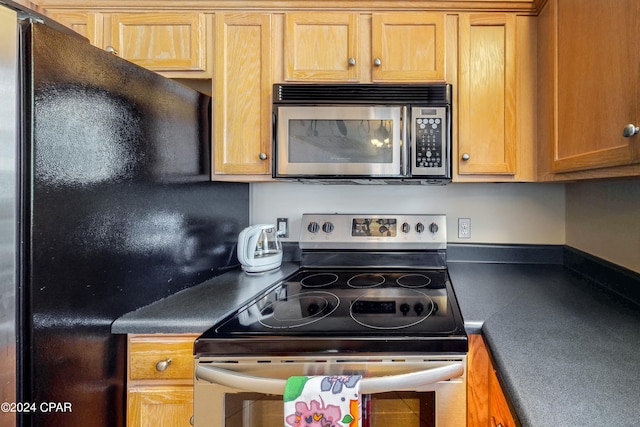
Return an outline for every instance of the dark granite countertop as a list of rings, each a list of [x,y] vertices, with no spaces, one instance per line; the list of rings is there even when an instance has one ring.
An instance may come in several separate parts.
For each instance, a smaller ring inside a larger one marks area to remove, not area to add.
[[[211,327],[216,321],[236,308],[246,303],[259,293],[275,285],[298,269],[298,264],[284,262],[278,270],[260,274],[246,274],[239,268],[192,287],[132,312],[126,314],[114,321],[111,330],[113,334],[194,333],[202,333]]]
[[[558,263],[480,262],[462,256],[457,262],[450,259],[449,272],[469,333],[483,333],[504,389],[522,426],[634,426],[640,423],[640,407],[638,400],[640,385],[640,307],[575,273]],[[112,326],[112,333],[200,333],[209,328],[216,320],[262,291],[276,284],[297,269],[297,263],[285,263],[277,272],[249,277],[238,269],[121,317]]]
[[[640,310],[637,306],[559,265],[462,263],[449,263],[449,271],[465,321],[472,325],[472,333],[480,325],[504,389],[522,426],[635,426],[640,423]]]

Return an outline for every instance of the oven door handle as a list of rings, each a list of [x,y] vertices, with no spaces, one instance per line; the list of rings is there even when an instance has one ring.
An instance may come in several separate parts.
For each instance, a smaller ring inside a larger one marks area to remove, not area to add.
[[[462,376],[464,372],[464,365],[460,362],[420,371],[397,375],[362,378],[360,385],[360,394],[371,394],[395,391],[417,391],[424,390],[426,386],[442,381],[445,381]],[[248,375],[214,367],[201,365],[196,367],[195,374],[196,378],[216,384],[233,388],[239,390],[276,395],[284,395],[286,380]]]

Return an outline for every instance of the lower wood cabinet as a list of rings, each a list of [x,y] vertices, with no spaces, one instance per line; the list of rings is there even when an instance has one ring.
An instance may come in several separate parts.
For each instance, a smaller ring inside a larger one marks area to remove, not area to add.
[[[189,386],[170,386],[166,387],[148,387],[132,388],[128,389],[127,422],[127,426],[152,427],[164,426],[168,427],[191,426],[190,422],[193,412],[193,388]]]
[[[505,396],[498,380],[497,374],[491,362],[488,350],[481,335],[472,333],[469,337],[468,372],[468,427],[515,427],[516,423],[509,407]]]
[[[128,336],[127,414],[127,427],[154,427],[163,426],[170,427],[190,426],[193,413],[193,343],[199,334],[166,335],[162,334],[138,335]]]

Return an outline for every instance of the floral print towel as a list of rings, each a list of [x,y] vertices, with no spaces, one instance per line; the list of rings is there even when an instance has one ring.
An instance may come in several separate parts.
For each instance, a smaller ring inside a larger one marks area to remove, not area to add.
[[[360,393],[359,389],[361,376],[356,375],[352,376],[295,376],[288,379],[285,388],[284,395],[285,427],[361,427]]]

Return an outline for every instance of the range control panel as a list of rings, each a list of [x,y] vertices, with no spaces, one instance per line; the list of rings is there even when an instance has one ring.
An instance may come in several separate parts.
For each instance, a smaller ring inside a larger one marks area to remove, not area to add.
[[[300,249],[361,249],[365,250],[380,249],[422,249],[427,250],[446,249],[446,215],[396,214],[303,214],[299,241]]]

